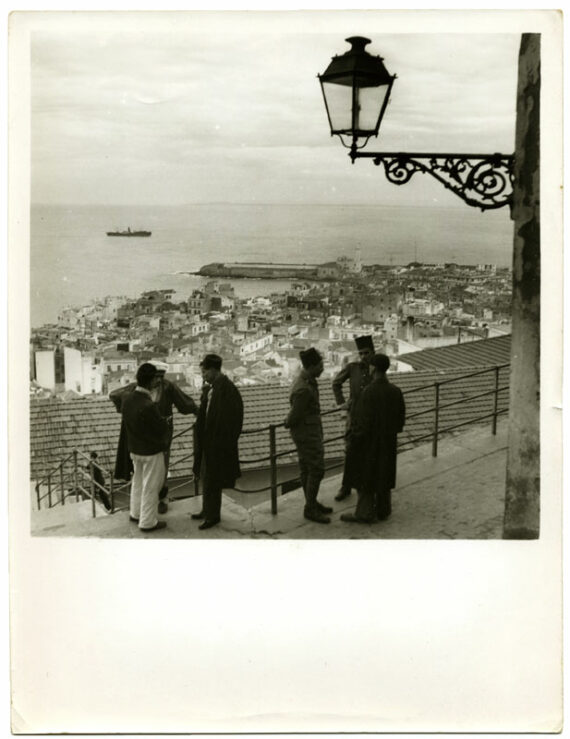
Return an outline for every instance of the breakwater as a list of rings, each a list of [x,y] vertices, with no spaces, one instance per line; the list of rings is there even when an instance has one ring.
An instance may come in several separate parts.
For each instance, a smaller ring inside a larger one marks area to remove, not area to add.
[[[227,262],[225,263],[213,263],[202,266],[196,274],[205,277],[271,279],[306,278],[317,278],[319,265],[307,265],[252,262],[234,263]]]

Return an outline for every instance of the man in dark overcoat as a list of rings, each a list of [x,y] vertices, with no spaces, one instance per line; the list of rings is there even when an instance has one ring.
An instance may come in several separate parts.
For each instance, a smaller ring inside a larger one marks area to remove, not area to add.
[[[167,479],[173,431],[173,408],[183,415],[193,414],[197,415],[198,407],[192,398],[181,390],[176,383],[165,378],[167,367],[165,363],[154,361],[150,363],[157,369],[155,384],[152,390],[152,399],[157,404],[160,414],[167,419],[169,427],[169,438],[168,447],[165,453],[165,479],[159,494],[159,513],[164,514],[168,509],[168,490]],[[124,427],[122,423],[120,431],[116,457],[114,477],[119,479],[129,480],[133,468],[129,453]],[[116,409],[120,414],[124,398],[136,388],[136,382],[112,391],[109,396]]]
[[[194,459],[193,472],[201,480],[203,499],[202,511],[192,515],[192,519],[204,519],[199,529],[207,529],[219,523],[221,510],[222,489],[233,487],[241,474],[239,461],[238,442],[243,422],[243,402],[239,391],[227,376],[221,372],[222,358],[215,354],[207,354],[200,364],[204,383],[197,420],[194,429]]]
[[[356,462],[354,452],[351,443],[351,428],[354,409],[362,391],[370,382],[372,378],[372,370],[369,363],[374,354],[374,345],[371,335],[355,337],[355,341],[359,356],[359,361],[350,362],[341,369],[333,379],[332,388],[337,405],[343,405],[347,408],[345,439],[345,461],[341,487],[334,500],[341,501],[351,494],[351,489],[355,486],[354,479],[357,471],[355,467]],[[343,391],[343,385],[348,381],[349,387],[349,398],[346,403]]]
[[[319,352],[313,347],[299,353],[303,368],[293,383],[290,394],[290,411],[285,421],[285,427],[289,428],[292,439],[297,449],[301,482],[305,495],[304,518],[319,523],[329,523],[330,519],[326,514],[331,513],[333,509],[322,504],[317,498],[321,481],[325,475],[323,433],[320,411],[319,393],[317,379],[323,373],[323,361]]]
[[[383,354],[377,354],[371,360],[371,365],[374,369],[373,380],[362,392],[355,408],[351,431],[351,442],[357,456],[357,476],[358,500],[355,512],[340,515],[343,521],[351,522],[370,523],[376,520],[385,520],[391,513],[391,491],[396,484],[397,434],[402,431],[405,423],[405,404],[401,390],[387,380],[386,373],[390,364],[389,358]]]

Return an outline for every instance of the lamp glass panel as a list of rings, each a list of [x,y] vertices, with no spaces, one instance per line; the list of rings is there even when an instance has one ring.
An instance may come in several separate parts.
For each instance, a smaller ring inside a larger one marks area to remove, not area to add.
[[[352,87],[348,85],[323,82],[322,85],[328,109],[332,132],[343,131],[348,131],[352,129]]]
[[[355,119],[355,128],[360,131],[376,132],[376,128],[379,120],[380,113],[386,97],[388,89],[387,84],[373,87],[359,87],[357,91],[357,99],[359,105]]]

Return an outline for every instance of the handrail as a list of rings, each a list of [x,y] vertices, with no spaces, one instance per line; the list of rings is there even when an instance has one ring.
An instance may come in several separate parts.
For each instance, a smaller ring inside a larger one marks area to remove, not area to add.
[[[437,457],[438,441],[440,436],[457,428],[492,418],[492,434],[496,434],[498,416],[507,413],[508,409],[498,407],[499,394],[509,389],[508,385],[499,386],[499,371],[509,366],[509,362],[487,368],[402,391],[405,397],[422,390],[435,389],[435,404],[428,408],[407,415],[407,419],[416,418],[423,415],[434,414],[434,423],[433,430],[426,434],[398,441],[397,445],[398,449],[432,438],[432,455]],[[66,497],[78,496],[80,492],[91,499],[95,516],[95,490],[109,492],[111,500],[111,512],[115,512],[114,497],[117,492],[130,486],[130,481],[116,487],[113,483],[113,475],[89,458],[80,449],[75,449],[45,475],[35,486],[39,507],[42,500],[48,497],[52,507],[52,479],[59,472],[61,492],[58,503],[65,504]],[[277,513],[277,487],[299,480],[298,475],[290,479],[277,481],[277,462],[280,458],[293,455],[296,451],[295,446],[277,452],[276,429],[287,428],[283,421],[261,427],[244,429],[241,435],[250,435],[269,432],[269,454],[265,456],[239,460],[242,465],[249,465],[269,462],[270,484],[260,488],[246,490],[234,487],[237,492],[249,493],[271,491],[271,503],[272,513]],[[491,372],[495,374],[494,388],[474,395],[450,402],[442,403],[440,399],[442,387],[454,383]],[[447,427],[440,427],[440,412],[449,408],[464,404],[488,396],[494,396],[494,406],[493,411]],[[94,480],[92,465],[90,474],[78,466],[77,460],[79,456],[109,475],[110,485],[108,489]],[[73,458],[74,462],[74,483],[72,492],[65,494],[64,489],[65,477],[62,467]],[[193,430],[195,426],[195,422],[172,435],[172,440],[179,438]],[[179,458],[170,464],[169,470],[193,457],[193,452]],[[322,417],[343,412],[346,407],[341,406],[321,412]],[[91,491],[85,489],[78,480],[79,475],[89,478],[91,485]],[[345,433],[322,440],[325,445],[345,438]],[[326,471],[342,466],[342,461],[326,467]],[[47,484],[48,492],[40,497],[40,487]]]

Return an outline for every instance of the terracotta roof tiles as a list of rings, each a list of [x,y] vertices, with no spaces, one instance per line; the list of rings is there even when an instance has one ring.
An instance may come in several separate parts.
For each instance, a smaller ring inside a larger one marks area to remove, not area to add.
[[[447,346],[421,350],[400,355],[397,359],[410,365],[416,370],[493,366],[510,362],[511,340],[511,334],[487,339],[483,339]]]
[[[76,448],[87,454],[91,451],[99,452],[98,462],[107,470],[113,470],[121,417],[106,397],[94,396],[68,401],[49,399],[30,399],[31,479],[38,480]],[[408,419],[404,431],[400,436],[400,444],[409,446],[433,430],[434,412],[420,414],[433,407],[435,395],[434,382],[440,382],[440,401],[442,405],[473,398],[440,411],[440,430],[493,412],[493,396],[474,397],[494,389],[495,373],[491,371],[464,378],[478,368],[464,367],[448,370],[432,370],[393,374],[389,378],[403,390],[406,403]],[[245,410],[243,431],[240,441],[240,455],[244,470],[268,466],[267,461],[255,461],[269,456],[269,424],[281,424],[288,411],[288,388],[275,384],[241,387]],[[326,456],[329,460],[343,457],[344,422],[339,412],[322,416],[325,438],[342,437],[325,445]],[[192,433],[186,433],[173,440],[171,456],[172,476],[185,476],[191,473],[192,459],[177,462],[192,452]],[[295,459],[292,443],[287,429],[280,427],[276,429],[277,453],[291,450],[291,454],[280,458],[286,463]],[[499,386],[508,389],[500,391],[498,409],[508,408],[509,367],[499,370]],[[335,407],[330,381],[320,381],[321,407],[323,413]],[[188,428],[194,417],[174,413],[175,435]],[[447,380],[463,377],[452,383]]]

